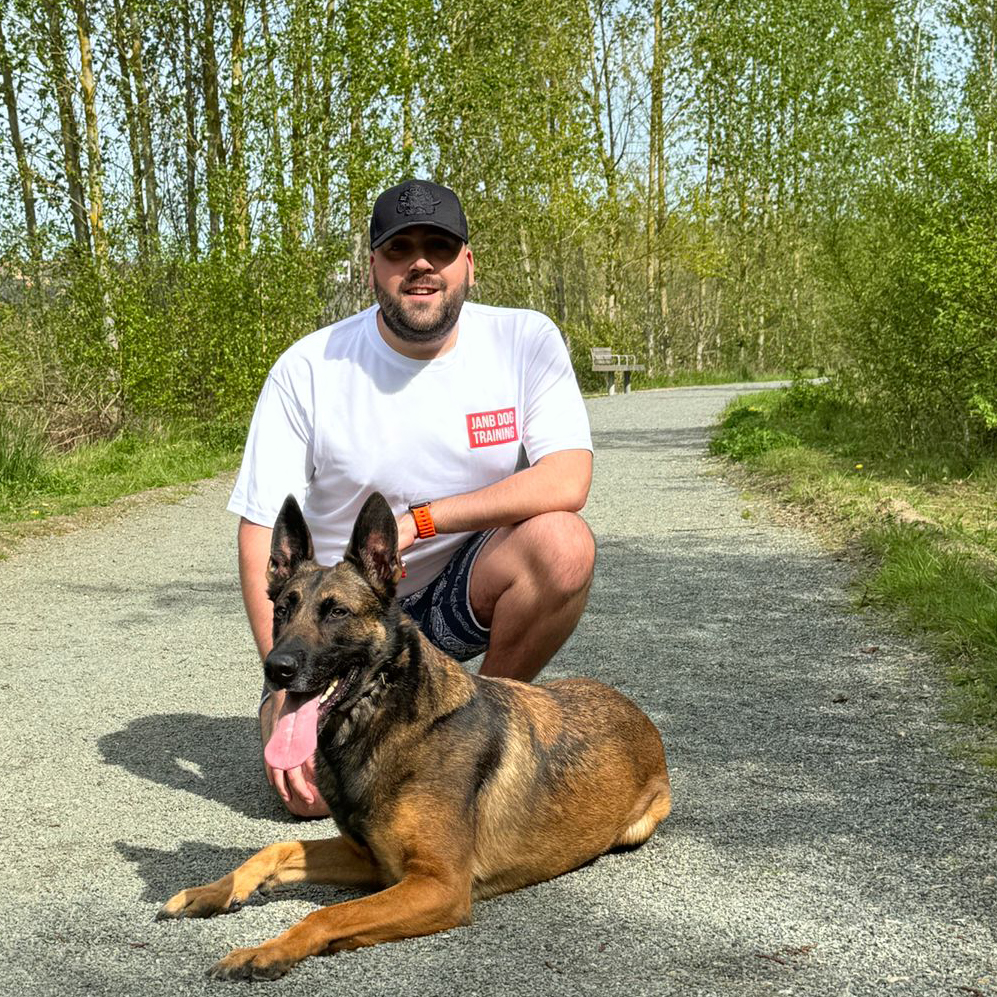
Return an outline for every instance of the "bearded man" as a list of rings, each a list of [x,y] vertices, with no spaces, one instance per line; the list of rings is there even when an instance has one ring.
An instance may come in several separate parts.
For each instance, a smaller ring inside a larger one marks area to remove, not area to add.
[[[552,321],[536,311],[485,306],[465,300],[475,277],[466,219],[454,191],[427,181],[411,179],[379,195],[370,222],[369,284],[378,304],[298,341],[274,364],[259,398],[229,509],[241,517],[238,533],[240,578],[246,610],[261,659],[271,650],[273,617],[265,583],[273,524],[288,493],[296,495],[314,540],[316,562],[327,566],[341,560],[359,509],[374,489],[384,494],[396,516],[406,575],[399,587],[399,601],[433,643],[462,662],[484,653],[480,674],[531,681],[574,630],[586,603],[596,554],[592,534],[580,516],[591,482],[592,446],[586,413],[562,337]],[[260,715],[266,774],[291,813],[312,818],[330,813],[314,782],[315,711],[285,707],[285,693],[265,690]],[[521,447],[530,466],[518,470]]]

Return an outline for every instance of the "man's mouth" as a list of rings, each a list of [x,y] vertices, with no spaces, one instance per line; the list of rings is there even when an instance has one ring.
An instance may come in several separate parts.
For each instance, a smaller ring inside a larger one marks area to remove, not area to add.
[[[404,293],[411,296],[432,296],[440,289],[431,287],[413,287],[405,290]]]

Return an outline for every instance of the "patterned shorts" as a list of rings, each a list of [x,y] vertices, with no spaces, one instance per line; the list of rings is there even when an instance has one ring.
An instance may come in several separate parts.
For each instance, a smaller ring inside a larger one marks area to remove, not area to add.
[[[438,576],[422,589],[399,600],[402,609],[412,617],[427,638],[436,646],[459,661],[467,661],[485,651],[489,643],[490,631],[479,624],[471,609],[469,591],[471,573],[478,553],[495,530],[488,530],[471,536],[458,550]]]

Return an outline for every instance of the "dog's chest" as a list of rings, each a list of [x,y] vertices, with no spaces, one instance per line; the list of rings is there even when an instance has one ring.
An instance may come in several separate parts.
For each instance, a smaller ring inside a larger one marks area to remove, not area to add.
[[[361,843],[366,843],[366,832],[369,825],[372,795],[370,782],[364,765],[352,766],[342,764],[342,759],[335,756],[330,760],[320,748],[315,757],[316,783],[330,809],[332,815],[341,831]]]

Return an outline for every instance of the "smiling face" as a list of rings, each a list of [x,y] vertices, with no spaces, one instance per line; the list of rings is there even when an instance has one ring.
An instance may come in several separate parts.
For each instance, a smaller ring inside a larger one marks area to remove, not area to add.
[[[474,265],[471,250],[457,238],[432,226],[416,225],[405,229],[390,238],[370,254],[369,285],[374,291],[381,309],[380,314],[389,331],[404,343],[419,345],[439,343],[445,340],[454,329],[469,288],[474,284]]]

